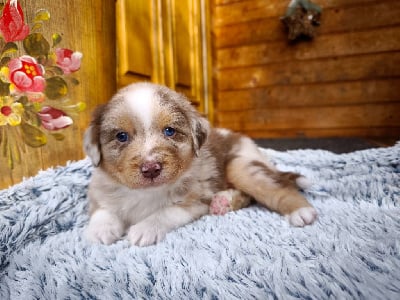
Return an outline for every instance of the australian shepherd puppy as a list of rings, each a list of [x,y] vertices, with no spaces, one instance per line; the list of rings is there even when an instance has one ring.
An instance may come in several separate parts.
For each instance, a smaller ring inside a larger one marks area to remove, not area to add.
[[[316,211],[297,189],[305,179],[296,173],[278,171],[259,150],[250,138],[224,129],[211,129],[208,121],[195,110],[186,97],[163,86],[149,83],[137,83],[120,90],[107,104],[100,106],[94,111],[92,121],[85,134],[84,141],[85,150],[95,166],[89,187],[88,196],[90,200],[90,221],[85,232],[86,238],[93,242],[110,244],[125,236],[132,245],[146,246],[159,242],[172,230],[195,220],[206,214],[224,212],[246,206],[253,199],[270,209],[284,215],[293,226],[302,226],[313,223],[317,216]]]

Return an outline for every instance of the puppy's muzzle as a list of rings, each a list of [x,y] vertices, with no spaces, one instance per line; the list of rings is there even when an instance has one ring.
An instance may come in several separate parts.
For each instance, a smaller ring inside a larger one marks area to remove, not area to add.
[[[150,161],[143,163],[140,170],[144,178],[153,179],[157,177],[161,174],[162,168],[162,167],[161,163]]]

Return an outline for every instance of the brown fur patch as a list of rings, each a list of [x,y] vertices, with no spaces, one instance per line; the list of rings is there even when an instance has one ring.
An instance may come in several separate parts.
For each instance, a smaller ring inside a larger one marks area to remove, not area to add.
[[[275,170],[270,169],[266,164],[260,161],[256,161],[254,160],[249,163],[249,167],[255,167],[256,169],[257,170],[253,171],[251,175],[256,175],[256,173],[260,173],[267,177],[271,178],[282,187],[291,187],[296,188],[298,187],[296,181],[300,176],[299,174],[291,172],[283,172]]]
[[[217,188],[219,190],[224,190],[230,187],[230,186],[226,179],[226,168],[229,162],[235,158],[236,154],[232,152],[232,148],[237,145],[240,139],[241,139],[241,135],[237,133],[231,132],[227,134],[223,134],[218,131],[214,129],[211,132],[208,139],[208,145],[211,153],[216,159],[216,166],[222,180],[224,180],[224,184],[219,184]]]

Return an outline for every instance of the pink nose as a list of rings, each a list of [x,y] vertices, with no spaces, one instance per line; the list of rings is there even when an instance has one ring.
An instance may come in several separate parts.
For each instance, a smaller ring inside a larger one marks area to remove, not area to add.
[[[153,179],[159,176],[162,170],[162,166],[160,163],[156,162],[145,162],[141,167],[141,172],[144,177],[147,178]]]

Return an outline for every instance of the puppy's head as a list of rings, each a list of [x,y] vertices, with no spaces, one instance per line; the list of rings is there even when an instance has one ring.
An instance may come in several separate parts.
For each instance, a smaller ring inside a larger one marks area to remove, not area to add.
[[[131,188],[143,188],[157,186],[174,182],[179,176],[187,170],[192,161],[207,138],[209,130],[209,122],[199,114],[185,97],[163,86],[147,83],[137,83],[120,90],[107,104],[100,106],[94,111],[92,121],[85,134],[84,141],[85,150],[95,166],[99,166],[117,181]]]

